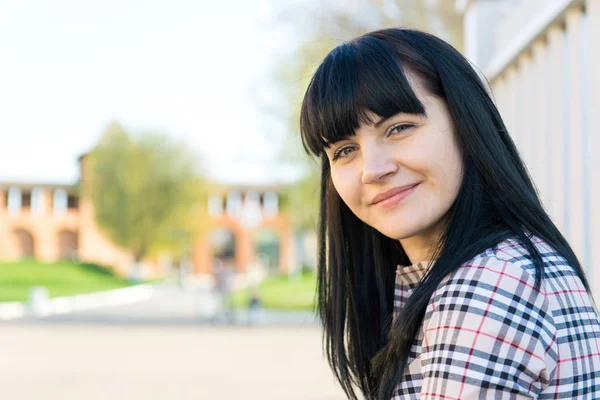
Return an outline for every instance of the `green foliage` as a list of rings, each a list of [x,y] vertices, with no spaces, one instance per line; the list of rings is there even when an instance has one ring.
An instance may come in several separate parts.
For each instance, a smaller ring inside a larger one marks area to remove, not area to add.
[[[179,255],[185,252],[197,230],[201,229],[202,206],[204,205],[204,186],[198,175],[196,159],[184,145],[172,141],[166,135],[156,134],[145,134],[135,138],[130,136],[117,124],[112,124],[89,157],[89,177],[86,188],[94,206],[97,221],[100,228],[114,243],[132,252],[137,260],[164,250],[169,250]]]
[[[267,309],[280,310],[314,310],[316,287],[316,277],[314,273],[310,272],[304,272],[300,278],[289,278],[285,276],[270,278],[259,284],[257,290],[262,306]],[[248,306],[251,294],[249,288],[235,293],[232,297],[232,305],[236,308],[244,308]]]
[[[34,286],[43,286],[48,288],[51,297],[63,296],[107,290],[130,286],[127,281],[112,274],[108,268],[93,264],[84,264],[78,265],[72,262],[65,261],[48,264],[42,263],[32,260],[0,264],[0,301],[23,301],[27,300],[29,289]]]
[[[298,230],[303,231],[312,230],[316,229],[319,206],[320,187],[320,176],[313,164],[310,164],[306,167],[310,168],[304,177],[293,185],[288,186],[285,191],[288,209],[294,211],[290,215],[292,225]]]

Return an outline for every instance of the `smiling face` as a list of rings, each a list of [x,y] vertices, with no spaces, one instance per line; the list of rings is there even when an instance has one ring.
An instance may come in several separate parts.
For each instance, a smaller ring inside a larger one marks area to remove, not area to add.
[[[417,85],[413,85],[414,92],[425,108],[425,115],[413,114],[398,114],[382,121],[376,114],[368,114],[373,124],[362,123],[353,135],[330,145],[325,150],[331,166],[331,179],[336,190],[344,202],[359,219],[388,237],[399,240],[412,263],[424,261],[432,245],[442,231],[446,216],[458,195],[462,174],[461,154],[454,135],[452,120],[444,101],[427,93]]]

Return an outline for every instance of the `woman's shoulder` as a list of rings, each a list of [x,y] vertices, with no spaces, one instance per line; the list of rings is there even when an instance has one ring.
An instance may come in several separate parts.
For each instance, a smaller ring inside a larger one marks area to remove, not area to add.
[[[458,318],[462,320],[466,318],[483,317],[497,322],[511,320],[519,316],[519,319],[525,315],[532,321],[540,326],[552,326],[552,303],[546,295],[546,287],[543,281],[541,287],[535,286],[535,267],[524,244],[514,237],[503,241],[477,255],[443,279],[434,292],[426,311],[425,320],[427,321],[435,315],[443,314],[446,319]],[[542,254],[542,259],[553,251],[537,238],[531,238],[534,244]],[[545,330],[549,341],[552,336],[551,328]]]
[[[518,293],[523,294],[530,291],[540,291],[543,295],[545,289],[543,285],[539,290],[535,286],[535,267],[533,259],[526,245],[516,237],[511,237],[487,249],[463,264],[455,271],[446,277],[440,284],[436,292],[440,294],[449,290],[453,293],[480,293],[484,295],[490,295],[499,291],[503,293]],[[544,275],[566,274],[571,275],[573,271],[564,258],[557,253],[552,247],[536,236],[532,236],[531,241],[539,253],[544,264]]]
[[[516,273],[519,275],[531,275],[534,280],[535,268],[534,259],[527,246],[522,240],[515,236],[512,236],[487,249],[463,264],[459,270],[474,268],[480,268],[492,272],[498,273],[502,271]],[[550,276],[562,273],[566,273],[572,275],[574,271],[565,258],[561,255],[550,245],[539,237],[533,235],[529,237],[531,243],[539,254],[544,265],[544,276]]]
[[[481,255],[493,256],[499,260],[508,262],[522,266],[527,267],[533,264],[533,259],[525,243],[515,235],[504,240],[493,247],[484,251]],[[529,238],[531,243],[540,254],[544,263],[550,262],[555,263],[557,262],[566,264],[567,262],[555,249],[542,239],[532,234]]]
[[[530,236],[531,242],[539,254],[543,264],[543,273],[540,287],[536,285],[536,267],[533,257],[524,242],[516,237],[511,237],[482,252],[463,264],[456,270],[444,278],[438,286],[432,298],[433,303],[444,298],[453,297],[471,297],[475,295],[485,296],[505,297],[505,302],[517,295],[522,299],[526,296],[537,297],[539,301],[546,301],[548,296],[552,298],[558,293],[565,293],[569,291],[586,291],[573,266],[551,246],[543,240],[536,236]],[[551,298],[550,303],[555,303]]]

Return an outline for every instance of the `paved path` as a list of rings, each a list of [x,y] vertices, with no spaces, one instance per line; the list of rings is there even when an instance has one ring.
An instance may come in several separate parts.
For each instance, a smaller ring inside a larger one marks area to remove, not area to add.
[[[323,399],[340,400],[345,398],[336,384],[321,354],[320,331],[318,327],[291,328],[263,327],[215,327],[130,325],[126,326],[109,325],[51,324],[13,323],[0,323],[0,341],[2,349],[0,364],[0,384],[3,398],[14,400],[27,399],[71,400],[118,399],[139,400],[170,399],[242,399],[246,400],[285,399]]]
[[[213,293],[204,289],[184,289],[172,284],[163,284],[156,287],[153,297],[149,299],[131,304],[108,307],[64,314],[59,314],[40,318],[46,323],[80,323],[98,325],[206,325],[230,325],[229,321],[221,317],[215,319],[213,316],[216,305],[216,299]],[[263,311],[258,322],[263,326],[318,326],[316,316],[311,312],[287,312]],[[244,310],[235,312],[234,322],[240,325],[245,325],[248,321],[248,313]],[[28,317],[25,321],[37,321],[37,318]]]
[[[224,399],[264,400],[273,399],[323,399],[340,400],[346,398],[335,382],[321,351],[321,330],[311,313],[266,313],[260,326],[246,326],[243,313],[237,316],[238,325],[229,325],[222,321],[213,321],[206,318],[207,305],[211,303],[211,293],[199,290],[184,290],[175,286],[161,286],[153,298],[137,303],[35,319],[31,318],[0,323],[0,386],[3,399],[85,400]]]

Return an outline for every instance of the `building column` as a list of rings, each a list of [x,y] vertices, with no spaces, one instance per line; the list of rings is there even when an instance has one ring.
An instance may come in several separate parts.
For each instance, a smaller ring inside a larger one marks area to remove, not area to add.
[[[600,302],[600,134],[600,77],[600,54],[597,50],[597,41],[600,37],[600,0],[586,0],[587,19],[586,23],[587,35],[585,42],[587,47],[583,50],[590,62],[586,67],[588,72],[586,77],[590,80],[587,83],[588,123],[586,135],[587,141],[586,145],[588,165],[587,182],[589,196],[586,207],[589,211],[588,225],[589,235],[586,245],[589,252],[590,266],[589,272],[591,285],[596,299]]]
[[[533,142],[535,145],[535,149],[532,153],[532,170],[533,176],[538,192],[541,201],[547,209],[546,198],[545,194],[547,190],[545,181],[547,160],[549,156],[542,145],[548,140],[546,128],[545,128],[548,111],[546,105],[547,93],[549,86],[545,78],[545,70],[546,66],[545,57],[546,46],[542,40],[538,39],[533,44],[533,59],[534,67],[533,71],[535,82],[535,100],[532,104],[533,108],[532,118],[533,116],[535,123],[532,133],[534,137]]]
[[[510,136],[513,141],[518,147],[518,142],[515,133],[515,126],[516,104],[516,69],[513,63],[507,69],[505,74],[507,82],[506,103],[506,113],[504,116],[504,122]]]
[[[0,190],[0,245],[0,260],[10,260],[14,252],[15,244],[13,243],[14,237],[13,232],[13,228],[9,218],[7,218],[8,214],[7,206],[6,202],[8,191],[8,189],[4,190]]]
[[[209,239],[208,233],[206,233],[201,237],[195,240],[193,245],[192,254],[193,274],[198,275],[213,274],[213,267],[212,262],[213,254]]]
[[[503,2],[483,1],[470,1],[464,14],[464,48],[465,56],[480,69],[483,70],[489,63],[493,55],[495,42],[495,35],[497,31],[498,17],[502,12],[504,6]]]
[[[47,263],[57,262],[58,238],[58,233],[54,228],[54,226],[49,226],[43,225],[38,227],[32,226],[32,234],[34,238],[35,255],[37,260]]]
[[[236,273],[246,273],[250,262],[254,257],[254,244],[252,239],[252,235],[250,230],[237,228],[234,232],[235,236],[236,252],[235,256],[236,264]]]
[[[281,232],[280,241],[281,250],[280,255],[280,272],[283,274],[289,274],[295,271],[297,262],[296,257],[295,247],[296,245],[294,233],[292,227],[287,227]]]
[[[569,158],[568,185],[569,198],[568,207],[568,223],[569,241],[580,262],[584,264],[585,250],[585,199],[585,185],[584,178],[585,174],[584,155],[585,148],[584,143],[583,120],[584,116],[583,91],[584,84],[582,66],[583,55],[582,51],[583,41],[582,21],[583,13],[582,8],[573,8],[568,11],[566,18],[566,33],[568,37],[568,65],[570,92],[568,108],[569,120],[568,130],[562,135],[568,135],[569,147],[568,160]]]
[[[43,213],[52,214],[54,213],[53,207],[53,203],[54,191],[50,189],[42,189],[43,203]]]
[[[562,51],[563,47],[562,38],[563,33],[561,27],[557,26],[552,26],[549,30],[548,34],[550,54],[550,63],[551,77],[547,84],[552,85],[549,117],[551,122],[550,137],[548,138],[551,142],[551,189],[549,209],[552,219],[564,236],[565,232],[565,223],[564,218],[565,198],[566,194],[564,190],[564,147],[563,143],[564,127],[563,121],[565,112],[564,103],[565,89],[562,84],[563,80],[562,76],[564,67],[563,62]]]
[[[502,118],[503,118],[505,113],[504,109],[505,109],[504,103],[505,99],[505,95],[506,81],[504,75],[501,75],[495,79],[491,82],[492,90],[492,98]]]
[[[516,105],[515,124],[517,130],[515,134],[520,155],[528,167],[530,162],[529,152],[530,148],[529,139],[531,135],[530,128],[530,121],[531,119],[529,109],[530,84],[531,56],[527,53],[523,53],[518,59],[518,72]]]

